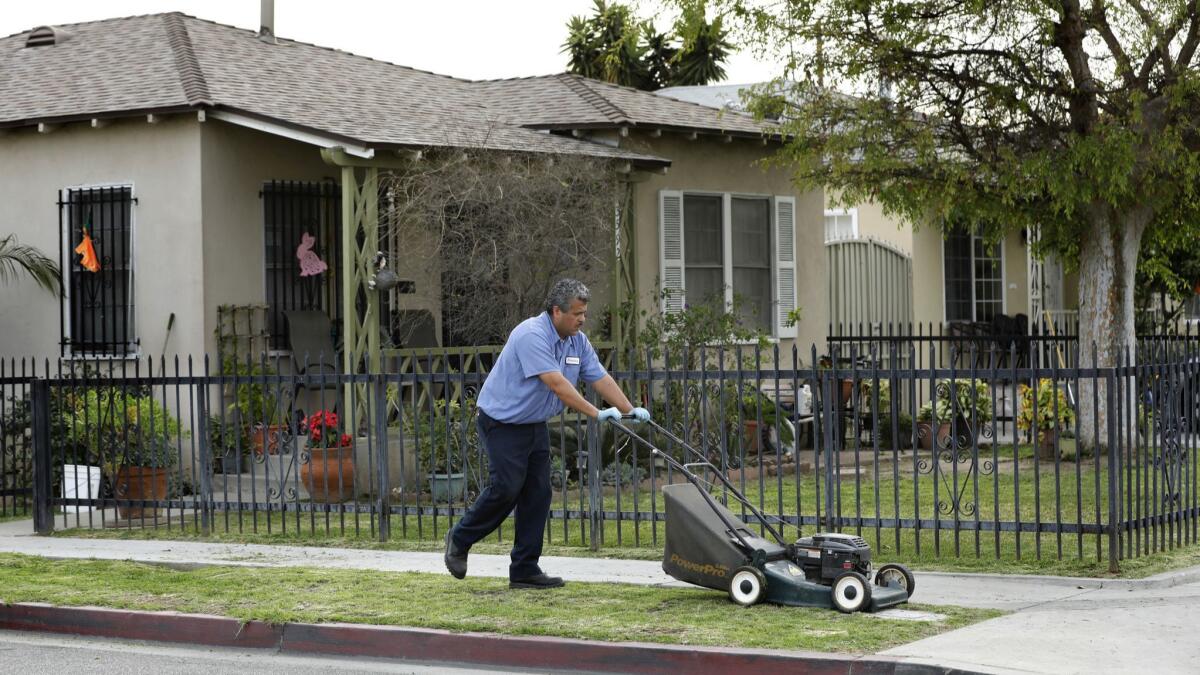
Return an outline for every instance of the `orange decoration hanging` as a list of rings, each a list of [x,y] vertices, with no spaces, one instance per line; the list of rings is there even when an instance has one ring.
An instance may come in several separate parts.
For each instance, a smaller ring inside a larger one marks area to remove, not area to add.
[[[95,273],[100,271],[101,267],[94,248],[92,240],[86,228],[84,228],[82,241],[74,250],[74,252],[82,255],[80,262],[81,266],[91,272]]]

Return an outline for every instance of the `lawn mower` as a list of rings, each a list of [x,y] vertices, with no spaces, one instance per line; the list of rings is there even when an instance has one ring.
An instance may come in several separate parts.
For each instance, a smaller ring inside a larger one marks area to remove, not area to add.
[[[668,575],[685,582],[727,592],[733,602],[747,607],[762,601],[785,605],[833,608],[845,613],[860,611],[874,612],[906,602],[916,588],[913,574],[900,564],[881,565],[872,575],[871,548],[861,537],[839,533],[818,533],[789,543],[758,509],[723,474],[697,450],[652,420],[648,425],[695,456],[698,461],[684,464],[623,424],[615,425],[687,478],[687,482],[662,486],[667,517],[663,569]],[[711,470],[731,496],[757,518],[774,541],[760,537],[710,494],[694,469]]]

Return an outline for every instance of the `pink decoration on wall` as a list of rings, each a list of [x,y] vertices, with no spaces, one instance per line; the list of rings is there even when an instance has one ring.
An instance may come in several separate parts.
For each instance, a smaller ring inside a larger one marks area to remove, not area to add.
[[[312,249],[315,243],[314,236],[304,231],[301,243],[297,249],[296,254],[300,264],[300,276],[303,277],[319,275],[329,268]]]

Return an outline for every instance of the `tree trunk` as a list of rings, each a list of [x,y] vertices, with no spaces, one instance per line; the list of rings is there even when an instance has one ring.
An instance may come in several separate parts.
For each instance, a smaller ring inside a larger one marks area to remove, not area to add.
[[[1079,363],[1082,368],[1110,368],[1133,358],[1136,339],[1134,297],[1137,257],[1143,233],[1153,214],[1149,207],[1140,207],[1117,213],[1105,204],[1096,204],[1088,213],[1090,225],[1080,249],[1079,313]],[[1078,403],[1079,449],[1102,451],[1108,444],[1109,432],[1114,431],[1124,437],[1124,429],[1110,428],[1110,424],[1128,424],[1135,418],[1128,404],[1136,400],[1132,381],[1121,388],[1129,397],[1122,420],[1117,420],[1117,410],[1109,411],[1107,384],[1102,378],[1080,378]]]

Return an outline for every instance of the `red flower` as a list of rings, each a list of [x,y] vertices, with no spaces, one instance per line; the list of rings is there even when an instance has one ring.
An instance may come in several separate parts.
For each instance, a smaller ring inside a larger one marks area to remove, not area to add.
[[[306,419],[309,435],[309,445],[316,447],[332,447],[336,444],[347,446],[351,444],[352,440],[348,434],[338,434],[339,417],[331,411],[321,410],[314,413]]]

